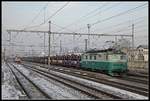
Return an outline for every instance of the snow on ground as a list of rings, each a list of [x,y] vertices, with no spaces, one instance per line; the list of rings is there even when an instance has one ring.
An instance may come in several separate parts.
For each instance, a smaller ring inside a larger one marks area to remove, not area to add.
[[[19,99],[19,95],[22,94],[18,91],[17,91],[15,87],[10,85],[11,84],[6,83],[2,85],[2,99]]]
[[[15,64],[17,67],[17,68],[21,70],[21,72],[22,72],[27,76],[37,85],[46,92],[54,99],[91,99],[87,96],[82,96],[84,95],[80,93],[76,94],[78,93],[74,94],[73,91],[73,89],[69,91],[68,90],[67,88],[63,86],[62,88],[62,84],[58,86],[58,82],[57,85],[55,81],[55,83],[53,82],[51,82],[44,78],[40,76],[39,75],[41,74],[36,75],[38,74],[34,72],[30,72],[32,71],[27,69],[21,65]]]
[[[16,85],[16,83],[14,79],[14,77],[5,63],[3,61],[2,66],[2,99],[19,99],[20,96],[23,96],[21,92],[21,91],[18,90],[15,85]]]
[[[69,75],[54,71],[50,70],[50,72],[56,75],[60,75],[59,76],[61,75],[63,77],[70,78],[72,80],[78,81],[89,86],[91,86],[98,89],[109,92],[110,93],[123,97],[125,99],[148,99],[148,97],[144,96],[134,93],[124,90],[110,86],[99,83],[97,83],[93,81],[91,81],[84,79]]]
[[[97,83],[93,81],[91,81],[84,79],[69,75],[54,71],[50,70],[49,72],[53,73],[53,74],[61,76],[60,75],[63,77],[68,78],[72,80],[78,81],[89,86],[91,86],[97,89],[98,89],[108,92],[109,93],[113,93],[111,94],[117,95],[124,98],[125,99],[148,99],[148,97],[144,96],[134,93],[132,93],[132,92],[121,89],[114,87],[99,83]],[[44,68],[41,69],[46,70]]]

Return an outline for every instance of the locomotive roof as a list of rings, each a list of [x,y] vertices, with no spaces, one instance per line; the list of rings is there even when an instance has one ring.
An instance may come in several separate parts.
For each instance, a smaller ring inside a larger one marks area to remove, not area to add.
[[[94,50],[94,49],[84,52],[87,53],[103,53],[108,52],[119,53],[124,54],[124,53],[118,50],[110,48],[102,50]]]
[[[108,49],[100,50],[96,50],[94,49],[86,51],[85,53],[93,53],[104,52],[113,51],[115,49],[110,48]]]

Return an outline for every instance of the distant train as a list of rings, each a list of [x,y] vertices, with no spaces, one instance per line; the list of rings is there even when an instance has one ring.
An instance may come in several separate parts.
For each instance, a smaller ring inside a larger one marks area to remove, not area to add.
[[[21,59],[19,57],[15,57],[15,62],[17,63],[21,63]]]
[[[108,48],[110,49],[100,50],[91,50],[81,54],[62,55],[61,56],[55,55],[57,56],[51,56],[50,59],[50,64],[53,65],[58,65],[67,67],[71,68],[71,67],[79,69],[79,68],[83,69],[87,69],[93,71],[103,71],[103,72],[112,76],[119,75],[123,74],[127,72],[127,56],[123,52],[113,49]],[[48,57],[23,57],[25,58],[21,58],[25,61],[35,62],[40,63],[48,63]]]

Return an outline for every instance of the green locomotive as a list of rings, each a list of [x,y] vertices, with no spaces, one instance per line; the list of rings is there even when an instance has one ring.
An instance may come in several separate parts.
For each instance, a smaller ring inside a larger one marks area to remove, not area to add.
[[[121,75],[121,74],[126,72],[127,70],[127,58],[126,54],[123,53],[123,52],[112,49],[108,49],[104,50],[91,50],[86,52],[82,54],[80,63],[81,67],[82,68],[89,69],[93,71],[101,71],[105,72],[110,75],[112,76]]]

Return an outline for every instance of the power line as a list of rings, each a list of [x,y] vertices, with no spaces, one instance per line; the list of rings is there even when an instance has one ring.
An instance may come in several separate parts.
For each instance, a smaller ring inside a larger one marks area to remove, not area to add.
[[[97,21],[91,24],[91,26],[93,26],[99,23],[112,19],[112,18],[120,16],[125,14],[131,11],[141,7],[147,4],[146,2],[145,4],[143,4],[134,8],[128,10],[124,12],[122,12],[118,14],[112,16],[102,20]],[[82,27],[77,30],[79,30],[87,28],[88,27]]]
[[[53,17],[60,11],[70,3],[68,2],[60,8],[48,18],[45,22],[52,18]]]
[[[23,29],[29,28],[27,27],[32,24],[39,16],[42,11],[47,8],[48,4],[49,3],[45,4],[45,6],[41,8],[38,14],[32,19],[31,23],[30,23],[24,28]]]
[[[101,9],[107,5],[107,3],[106,3],[100,7],[97,8],[89,12],[83,16],[82,16],[78,19],[70,24],[64,27],[65,30],[68,26],[71,26],[75,24],[76,23],[77,24],[80,20],[81,22],[81,19],[86,17],[90,14],[100,9]]]
[[[139,33],[147,31],[148,33],[148,29],[145,28],[140,30],[139,31],[135,30],[135,33],[138,33],[141,32]],[[131,33],[127,33],[125,34],[129,34]],[[135,37],[136,37],[136,36],[135,35]]]
[[[105,33],[103,34],[98,33],[100,34],[96,34],[82,33],[75,33],[61,32],[62,33],[58,32],[51,32],[51,34],[57,34],[61,35],[59,34],[70,35],[79,35],[92,36],[123,36],[130,37],[133,35],[121,35],[123,34],[117,35],[119,34],[116,35],[112,34],[114,35],[110,34]],[[8,29],[7,31],[8,33],[13,32],[24,32],[37,33],[49,33],[49,31],[41,31],[29,30],[31,31],[27,30],[29,31],[25,30],[18,30],[12,29]]]
[[[116,4],[115,4],[105,9],[104,10],[103,12],[113,8],[116,7],[122,3],[118,3]],[[93,15],[94,17],[100,13],[96,13],[98,14]]]
[[[54,25],[60,28],[61,29],[67,29],[69,31],[74,32],[71,30],[61,26],[54,23],[51,23]]]
[[[53,17],[60,11],[70,3],[68,2],[66,3],[54,13],[46,20],[44,20],[46,21],[41,23],[41,24],[29,27],[30,28],[38,27],[44,24],[50,19]]]
[[[103,10],[103,12],[107,12],[106,11],[115,7],[118,7],[116,6],[121,4],[122,3],[118,3],[116,4],[115,4]],[[80,21],[81,22],[88,20],[87,19],[96,17],[99,13],[100,12],[97,13],[94,15],[88,17]],[[104,3],[103,7],[106,6]],[[75,23],[80,24],[78,22]],[[100,10],[102,8],[101,6]]]
[[[119,30],[115,31],[109,31],[112,32],[119,32],[130,29],[130,27],[133,25],[129,25],[125,27],[124,27]],[[137,25],[138,24],[140,23],[140,25],[142,21],[143,23],[143,20],[146,20],[145,19],[141,20],[137,22],[133,23]],[[136,28],[137,26],[134,27]],[[124,29],[127,28],[129,29]],[[143,26],[143,25],[142,24],[142,26]],[[139,26],[138,25],[138,27],[139,27]],[[109,27],[109,29],[110,29],[110,28]],[[109,33],[109,32],[108,31],[108,33]]]
[[[130,31],[132,25],[130,25],[121,29],[120,30],[107,32],[108,33],[112,33],[123,32]],[[141,29],[139,28],[146,27],[142,25],[140,26],[136,27],[138,26],[134,27],[137,29]],[[133,24],[137,24],[141,22],[140,20],[139,22]]]
[[[118,24],[113,24],[115,25],[108,26],[101,28],[94,29],[97,30],[98,29],[99,30],[104,29],[108,28],[106,29],[110,28],[108,29],[118,26],[123,25],[129,22],[130,21],[132,20],[128,20],[123,22],[122,22]],[[138,20],[146,17],[148,16],[142,16],[144,17],[140,17],[134,20]],[[144,18],[144,20],[145,20],[145,19]],[[143,20],[142,19],[142,21],[143,21]]]
[[[12,44],[12,46],[25,47],[44,47],[44,46],[40,46],[32,45],[20,45]],[[3,46],[9,46],[11,45],[3,44]],[[47,46],[45,46],[45,47],[49,47]]]
[[[81,17],[77,20],[70,24],[64,27],[65,30],[69,25],[69,27],[73,25],[76,25],[92,17],[92,19],[94,15],[95,18],[95,16],[99,14],[100,13],[96,13],[96,14],[88,17],[88,15],[100,9],[101,9],[107,5],[109,4],[105,4],[100,7],[96,9]],[[114,7],[118,7],[116,6],[122,3],[118,3],[114,5],[105,9],[104,10],[103,12],[108,10]],[[86,19],[86,17],[87,17],[87,18]],[[82,19],[83,18],[85,19]],[[80,22],[79,23],[79,21],[80,21]]]
[[[134,8],[128,10],[124,12],[122,12],[118,14],[105,19],[101,21],[96,21],[96,22],[91,24],[92,26],[101,22],[109,20],[115,17],[117,17],[125,14],[131,11],[141,7],[145,5],[147,5],[147,3],[145,4],[143,4]]]

